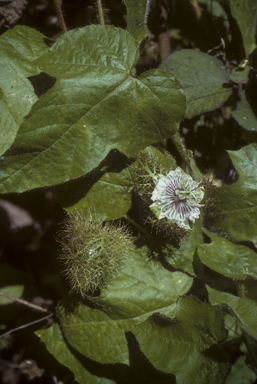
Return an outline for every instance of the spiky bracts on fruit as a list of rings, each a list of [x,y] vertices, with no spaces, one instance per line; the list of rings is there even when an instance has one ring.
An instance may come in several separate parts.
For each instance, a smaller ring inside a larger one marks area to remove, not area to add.
[[[60,258],[61,262],[65,265],[65,274],[71,285],[72,290],[79,293],[84,297],[88,294],[93,294],[97,288],[107,288],[112,277],[119,273],[126,260],[128,253],[133,250],[133,240],[132,236],[126,227],[107,222],[104,225],[101,220],[96,218],[88,217],[83,213],[73,215],[69,215],[65,221],[63,230],[59,234],[58,240],[62,248]]]

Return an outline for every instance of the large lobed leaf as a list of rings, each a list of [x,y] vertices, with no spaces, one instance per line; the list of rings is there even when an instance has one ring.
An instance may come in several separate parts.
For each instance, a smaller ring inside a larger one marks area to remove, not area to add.
[[[163,268],[161,264],[155,261],[151,261],[143,254],[144,250],[140,253],[139,251],[131,254],[126,266],[118,276],[112,280],[109,290],[103,290],[99,298],[95,298],[94,301],[98,308],[92,308],[80,302],[73,311],[69,312],[63,304],[59,304],[58,313],[62,329],[67,340],[76,350],[90,358],[101,363],[120,363],[129,364],[129,352],[125,333],[129,331],[133,325],[139,324],[143,322],[156,311],[172,316],[175,308],[175,303],[179,296],[183,295],[188,291],[191,286],[193,279],[180,272],[171,272]]]
[[[25,26],[16,26],[15,28],[3,34],[0,38],[0,131],[1,140],[0,141],[0,156],[10,147],[14,140],[20,124],[24,116],[28,114],[32,106],[38,99],[30,82],[27,77],[40,74],[40,70],[33,61],[43,55],[49,47],[45,36],[33,29]]]
[[[217,207],[220,213],[220,217],[216,223],[214,232],[217,232],[228,235],[230,239],[236,242],[246,240],[257,242],[257,225],[256,221],[257,207],[257,144],[250,144],[237,151],[228,151],[232,161],[239,175],[238,181],[234,184],[230,186],[226,186],[219,189]]]
[[[149,144],[171,136],[176,132],[185,110],[185,98],[179,82],[167,73],[156,70],[151,70],[135,78],[132,72],[139,56],[139,49],[133,37],[126,31],[110,26],[91,25],[84,28],[71,31],[62,36],[58,40],[45,55],[35,62],[43,71],[57,78],[55,86],[38,100],[23,123],[9,154],[2,163],[0,179],[1,185],[1,193],[20,192],[39,187],[56,184],[80,177],[99,165],[109,152],[115,148],[129,156],[133,156]]]
[[[212,244],[200,244],[198,248],[198,254],[201,261],[211,269],[225,276],[235,279],[244,280],[247,275],[257,279],[257,253],[246,247],[241,245],[234,244],[222,237],[219,237],[210,232],[205,229],[205,233],[212,239]]]
[[[187,103],[185,117],[190,118],[210,110],[216,109],[217,108],[224,103],[231,94],[231,88],[223,85],[228,85],[228,77],[224,67],[221,61],[214,57],[204,53],[189,49],[183,49],[185,50],[178,51],[167,57],[161,64],[159,68],[175,76],[181,83],[185,92]]]
[[[193,384],[220,384],[223,380],[227,369],[226,364],[218,362],[204,355],[204,351],[210,347],[226,339],[227,335],[222,318],[216,310],[208,304],[199,301],[192,297],[183,297],[178,300],[172,320],[164,319],[160,316],[153,315],[143,323],[135,326],[132,330],[138,341],[142,351],[150,362],[159,370],[176,375],[177,384],[191,384],[193,379]]]

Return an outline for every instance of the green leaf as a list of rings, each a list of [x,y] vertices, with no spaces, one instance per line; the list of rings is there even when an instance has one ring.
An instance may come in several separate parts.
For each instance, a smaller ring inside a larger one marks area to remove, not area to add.
[[[257,19],[256,4],[256,0],[249,0],[243,1],[233,0],[229,0],[230,4],[231,11],[233,16],[236,20],[239,26],[242,36],[246,53],[246,57],[248,57],[256,47],[255,41],[256,25]]]
[[[145,28],[145,19],[146,5],[148,0],[140,0],[142,1],[134,0],[124,0],[124,4],[126,5],[127,11],[127,30],[135,39],[138,45],[141,43],[141,42],[147,35]]]
[[[14,140],[20,124],[24,116],[28,114],[32,106],[38,99],[34,92],[34,89],[27,77],[39,74],[40,70],[32,61],[43,55],[48,48],[47,40],[44,35],[31,28],[24,26],[16,26],[15,28],[3,34],[0,38],[0,72],[2,75],[0,83],[0,133],[1,137],[0,146],[0,156],[10,147]]]
[[[0,290],[2,292],[12,296],[16,298],[21,298],[23,294],[24,288],[24,286],[22,285],[9,285],[11,286],[2,287]],[[16,301],[14,300],[0,295],[0,305],[4,305],[13,303]]]
[[[230,186],[225,186],[219,189],[217,197],[218,197],[217,208],[220,212],[220,216],[217,221],[212,230],[217,233],[229,236],[231,240],[237,242],[247,240],[257,242],[257,225],[256,221],[257,207],[257,169],[256,165],[257,157],[257,144],[250,144],[237,151],[228,151],[231,159],[239,175],[238,181],[234,184]]]
[[[202,229],[201,224],[201,220],[199,217],[195,222],[193,229],[188,236],[181,240],[180,246],[178,249],[174,248],[172,249],[171,253],[168,253],[169,258],[166,258],[172,266],[177,269],[181,269],[193,276],[196,276],[192,265],[197,246],[203,242]]]
[[[76,204],[66,210],[70,213],[76,213],[76,211],[80,210],[93,212],[103,220],[114,220],[122,217],[127,213],[131,205],[131,189],[128,184],[128,173],[127,169],[125,169],[119,173],[109,172],[111,173],[105,173],[100,179],[90,190],[87,195]]]
[[[225,384],[251,384],[255,383],[256,378],[257,378],[253,371],[247,367],[245,360],[246,356],[244,355],[239,357],[233,365],[232,364],[231,370],[227,378],[226,379]]]
[[[257,280],[257,253],[246,247],[241,245],[234,244],[222,237],[219,237],[210,232],[205,229],[205,233],[211,238],[212,242],[211,244],[201,244],[198,248],[198,255],[202,262],[211,269],[225,276],[235,279],[244,280],[247,275],[251,276]]]
[[[207,111],[215,109],[222,105],[232,93],[232,92],[230,87],[224,87],[224,83],[228,83],[228,78],[224,66],[221,61],[214,57],[204,53],[188,49],[184,49],[174,53],[166,58],[161,64],[159,68],[175,76],[181,83],[186,95],[187,106],[185,116],[187,118],[191,118]]]
[[[245,91],[242,91],[240,94],[241,98],[239,102],[238,101],[236,110],[232,111],[232,115],[237,122],[245,129],[249,131],[257,131],[257,118],[248,100],[247,99]]]
[[[53,325],[53,326],[44,330],[36,331],[35,334],[45,343],[46,347],[51,354],[63,365],[67,367],[74,373],[75,379],[78,383],[83,384],[111,384],[115,382],[105,378],[95,376],[85,369],[84,367],[75,357],[69,350],[67,345],[64,340],[60,329],[57,323]]]
[[[240,327],[247,333],[256,339],[257,339],[257,303],[254,301],[246,298],[234,296],[228,293],[220,292],[213,289],[209,287],[207,287],[209,294],[209,299],[212,305],[218,305],[220,306],[226,304],[232,309],[234,316],[238,319]]]
[[[243,69],[239,67],[237,67],[232,69],[230,74],[229,76],[230,80],[239,84],[244,84],[248,82],[249,77],[250,67],[247,67]]]
[[[184,295],[188,291],[191,286],[193,279],[180,272],[171,272],[163,268],[159,262],[149,260],[142,252],[147,252],[144,248],[141,253],[138,251],[131,254],[126,266],[117,277],[112,280],[110,288],[102,291],[101,296],[90,300],[99,307],[95,308],[89,307],[81,302],[78,302],[73,312],[68,312],[64,304],[59,304],[58,313],[62,329],[67,340],[73,347],[81,353],[94,360],[104,363],[120,363],[129,364],[129,352],[125,332],[129,331],[133,325],[138,324],[146,320],[153,312],[157,311],[170,316],[174,310],[174,304],[180,295]]]
[[[184,297],[179,299],[176,305],[176,310],[171,321],[165,320],[163,317],[154,315],[144,322],[133,327],[132,331],[135,335],[142,351],[155,368],[167,373],[172,373],[176,375],[177,384],[191,384],[193,379],[194,384],[219,384],[223,381],[226,371],[226,364],[221,364],[202,353],[210,347],[224,340],[227,335],[222,318],[216,310],[208,304],[199,301],[193,297]]]
[[[111,150],[116,148],[128,156],[134,156],[149,144],[171,136],[176,132],[185,109],[185,101],[183,92],[178,81],[168,74],[157,70],[152,70],[134,78],[131,72],[139,57],[139,49],[135,41],[127,31],[110,26],[91,25],[84,28],[71,31],[61,36],[48,52],[36,62],[45,72],[58,78],[55,86],[39,99],[22,125],[9,155],[4,158],[0,180],[1,184],[1,193],[20,192],[34,188],[57,184],[79,177],[89,172],[101,162]]]
[[[120,172],[109,172],[104,174],[99,180],[94,183],[92,187],[88,190],[88,186],[89,178],[75,180],[70,182],[70,185],[62,184],[56,187],[57,199],[65,208],[69,213],[74,214],[79,211],[89,212],[94,213],[95,216],[101,218],[101,220],[114,220],[120,218],[126,214],[131,205],[131,190],[132,188],[127,167]]]

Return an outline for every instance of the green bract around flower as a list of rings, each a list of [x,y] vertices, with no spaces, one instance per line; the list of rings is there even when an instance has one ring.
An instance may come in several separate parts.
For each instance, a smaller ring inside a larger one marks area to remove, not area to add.
[[[203,188],[199,186],[200,183],[195,182],[190,175],[185,174],[178,166],[175,171],[170,171],[166,176],[160,175],[156,178],[156,185],[151,198],[154,203],[150,206],[152,211],[154,212],[158,219],[165,218],[176,224],[182,228],[190,229],[189,221],[194,222],[199,217],[200,213],[199,207],[204,206],[199,204],[203,198],[204,195]]]

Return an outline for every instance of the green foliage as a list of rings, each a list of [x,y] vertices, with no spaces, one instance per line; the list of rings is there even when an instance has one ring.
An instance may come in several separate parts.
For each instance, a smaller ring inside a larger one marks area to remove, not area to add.
[[[203,242],[201,219],[197,219],[195,223],[192,231],[185,238],[181,240],[179,249],[169,247],[167,250],[167,260],[174,268],[183,270],[193,276],[195,276],[193,265],[194,256],[197,248],[199,244]]]
[[[255,0],[251,0],[243,1],[239,2],[238,0],[229,0],[231,11],[233,18],[235,18],[240,30],[242,37],[245,50],[246,57],[248,57],[256,47],[255,40],[256,26],[257,18],[257,14],[256,10],[257,8]]]
[[[92,384],[114,384],[115,382],[111,380],[93,375],[80,363],[70,351],[67,347],[67,345],[62,335],[60,328],[57,323],[48,329],[37,331],[36,334],[45,344],[49,352],[53,354],[56,359],[62,364],[70,369],[74,374],[76,381],[80,384],[85,384],[83,383]]]
[[[172,316],[176,307],[175,303],[179,296],[184,294],[189,290],[193,279],[180,272],[172,272],[166,270],[156,261],[150,261],[146,256],[147,249],[141,251],[131,252],[125,267],[121,270],[120,274],[112,279],[109,290],[102,290],[100,297],[90,299],[91,305],[87,306],[82,301],[78,302],[73,310],[66,309],[65,302],[60,304],[58,308],[58,314],[65,337],[72,346],[81,353],[92,359],[102,363],[120,363],[129,364],[129,351],[125,333],[131,330],[132,326],[143,322],[156,311],[167,316]]]
[[[226,379],[225,384],[252,384],[256,381],[256,376],[253,371],[251,371],[248,367],[245,362],[245,356],[240,356],[232,367],[229,375]]]
[[[199,301],[192,297],[179,298],[173,319],[165,318],[159,315],[154,315],[150,317],[143,323],[134,327],[132,331],[136,336],[142,351],[156,368],[165,372],[176,374],[177,384],[188,384],[192,382],[192,377],[194,377],[194,382],[198,384],[207,382],[212,383],[221,383],[225,375],[227,369],[226,364],[220,364],[203,353],[210,347],[222,341],[226,338],[226,331],[224,327],[223,320],[216,310],[207,304]]]
[[[15,285],[11,286],[8,286],[1,288],[1,292],[5,293],[12,296],[16,298],[21,298],[21,297],[23,293],[24,287],[23,285]],[[0,296],[0,305],[4,305],[9,304],[14,302],[14,300],[10,298],[4,296]]]
[[[28,79],[29,76],[38,75],[40,71],[37,65],[33,61],[42,56],[49,47],[50,40],[40,33],[31,28],[22,26],[17,26],[0,37],[0,71],[2,75],[0,87],[0,133],[1,137],[0,146],[0,155],[2,155],[10,146],[14,140],[19,127],[24,116],[28,114],[32,106],[38,99],[35,93],[32,85]]]
[[[207,287],[211,304],[216,305],[222,306],[227,305],[230,310],[229,313],[236,318],[241,329],[242,329],[248,334],[257,339],[257,305],[256,301],[251,300],[243,297],[239,297],[232,295],[228,293],[222,292],[217,291],[209,287]]]
[[[256,242],[257,240],[256,224],[255,223],[257,199],[256,188],[256,180],[257,176],[256,165],[256,160],[257,144],[250,144],[237,151],[229,151],[230,157],[239,175],[238,181],[234,184],[230,186],[223,186],[218,192],[218,199],[217,208],[220,212],[220,216],[215,225],[220,234],[225,234],[229,236],[231,240],[236,241],[250,240]]]
[[[148,0],[143,0],[139,1],[135,0],[124,0],[124,4],[126,5],[127,11],[127,29],[130,34],[134,37],[138,45],[139,44],[140,44],[143,39],[147,37],[147,35],[144,22],[146,10],[146,5]]]
[[[232,112],[232,114],[235,119],[243,128],[247,130],[256,132],[257,130],[257,119],[256,115],[252,109],[251,105],[247,99],[245,91],[241,91],[240,95],[241,98],[237,105],[237,109],[236,110]]]
[[[171,55],[162,62],[159,68],[175,76],[181,83],[185,92],[187,104],[185,116],[189,118],[207,111],[217,108],[224,103],[231,94],[231,87],[224,87],[224,84],[228,82],[227,75],[224,66],[221,61],[204,53],[185,49]]]
[[[0,183],[1,194],[22,193],[36,188],[49,187],[59,203],[68,212],[64,227],[59,235],[62,251],[60,257],[72,291],[65,295],[57,306],[58,323],[36,333],[56,359],[71,370],[79,383],[106,384],[116,383],[151,384],[167,383],[228,384],[242,377],[246,384],[254,382],[257,369],[256,347],[257,343],[257,253],[255,249],[257,241],[256,209],[257,205],[257,162],[255,90],[256,85],[254,53],[250,58],[252,67],[241,60],[253,53],[256,24],[256,1],[240,2],[234,0],[186,2],[175,0],[171,2],[124,0],[127,10],[127,30],[108,25],[90,25],[64,33],[54,42],[29,27],[17,27],[0,36],[0,70],[4,75],[0,83]],[[172,182],[165,176],[178,167],[193,178],[188,182],[179,180],[175,195],[182,203],[177,212],[185,223],[188,218],[183,207],[189,202],[189,210],[196,208],[193,198],[201,182],[205,192],[199,216],[192,224],[192,231],[186,231],[167,219],[152,218],[150,213],[151,197],[159,178],[162,195],[169,210],[168,189]],[[18,297],[24,295],[25,276],[3,262],[0,266],[0,282],[3,291]],[[228,154],[238,174],[238,180],[229,185],[214,178],[225,149],[229,149]],[[173,53],[160,64],[159,69],[144,70],[144,66],[157,68],[157,62],[143,63],[144,56],[152,57],[157,41],[162,51],[163,36],[172,42]],[[194,154],[200,162],[205,150],[211,158],[216,149],[220,154],[209,180],[204,174],[208,167],[204,165],[197,167]],[[224,130],[230,124],[228,146],[219,141],[218,126]],[[190,38],[185,23],[191,17],[195,27]],[[147,47],[146,36],[150,29],[152,36],[151,44]],[[14,303],[0,299],[6,308]],[[238,145],[232,143],[237,133],[240,138]],[[197,140],[186,147],[192,136]],[[133,245],[131,230],[137,238]],[[249,145],[243,136],[247,132]],[[242,353],[242,359],[235,360]],[[6,324],[7,314],[2,323]]]
[[[31,189],[59,183],[82,176],[98,166],[111,150],[115,148],[127,155],[132,156],[153,142],[169,137],[176,132],[185,109],[185,99],[179,83],[173,76],[154,69],[135,78],[131,72],[139,57],[139,50],[134,39],[128,32],[109,26],[99,26],[91,25],[81,29],[71,31],[60,37],[50,50],[35,63],[48,74],[57,78],[55,86],[38,100],[23,123],[9,154],[2,163],[1,192],[21,192]],[[136,137],[136,141],[131,141],[131,137]],[[20,186],[17,191],[17,180]],[[102,111],[106,111],[103,117]]]
[[[239,280],[244,280],[248,274],[257,280],[257,261],[256,252],[244,246],[234,244],[222,237],[218,237],[205,229],[205,233],[212,239],[212,244],[200,244],[198,248],[198,254],[202,262],[213,270],[225,276]]]

